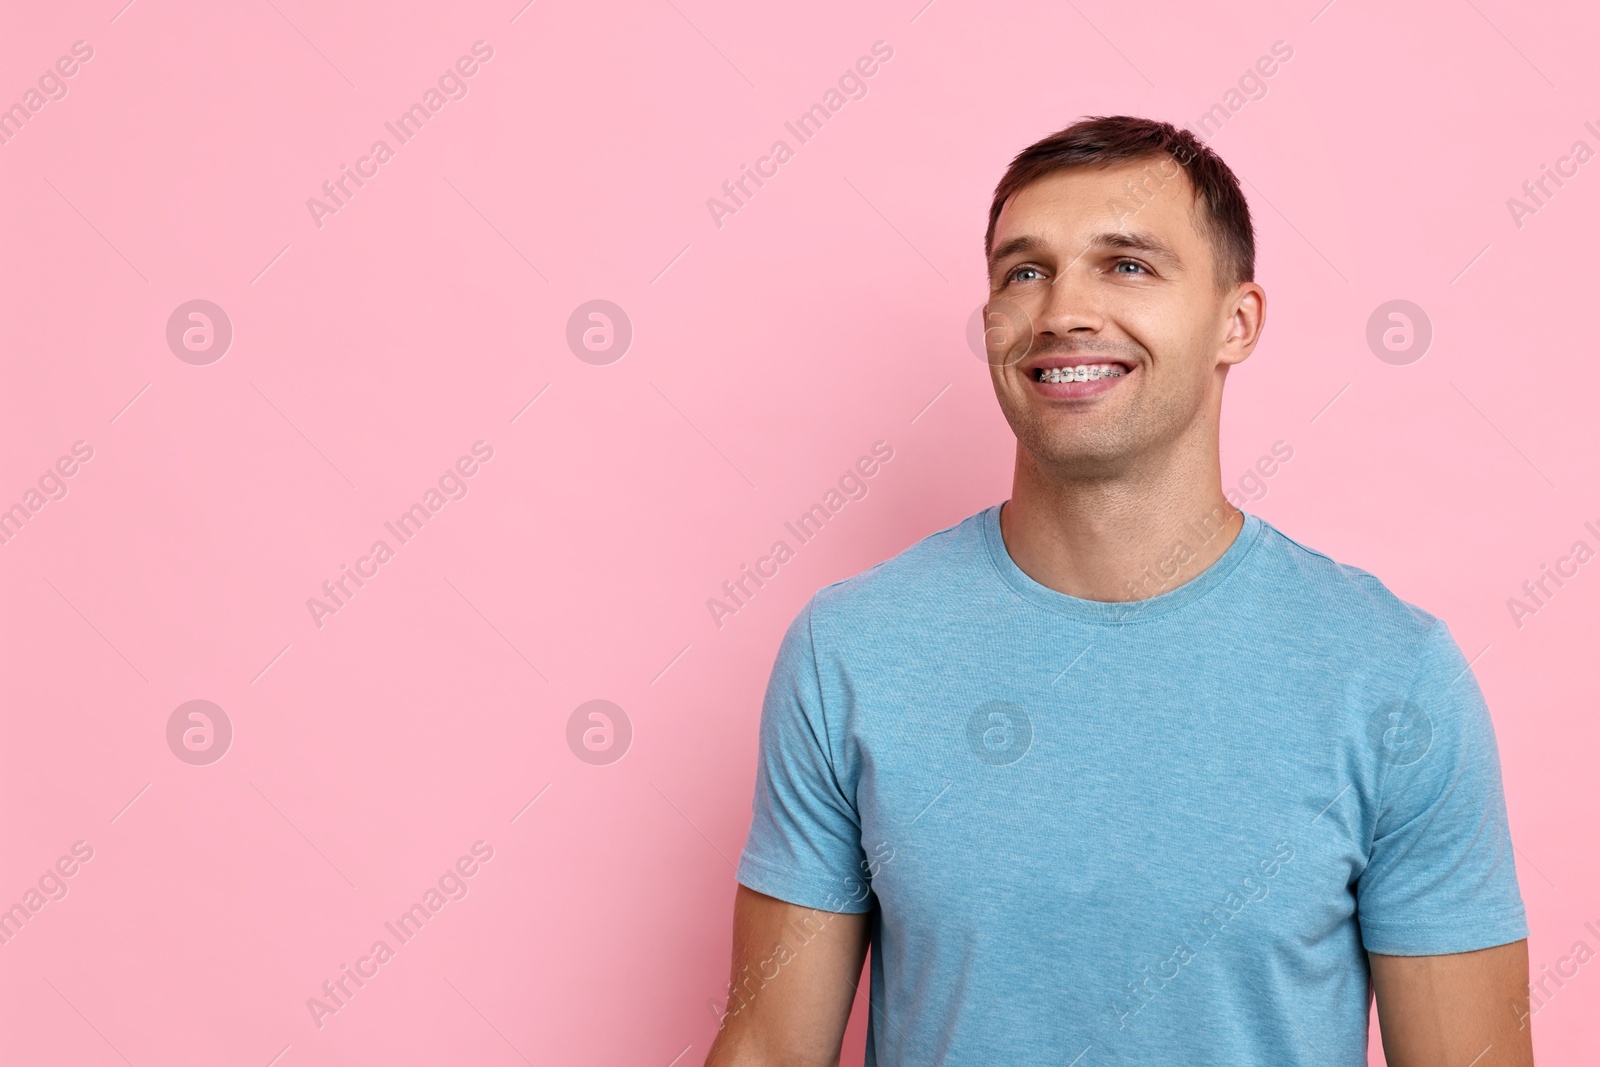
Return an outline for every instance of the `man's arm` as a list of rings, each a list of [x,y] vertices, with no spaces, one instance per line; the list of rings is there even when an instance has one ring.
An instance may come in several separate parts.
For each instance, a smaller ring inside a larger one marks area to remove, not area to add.
[[[868,944],[868,913],[852,914],[820,911],[792,904],[739,885],[735,902],[731,983],[725,1019],[705,1063],[707,1067],[836,1067],[842,1042]]]
[[[1526,939],[1480,951],[1428,956],[1369,955],[1385,1060],[1392,1067],[1533,1067],[1528,987],[1528,956]]]

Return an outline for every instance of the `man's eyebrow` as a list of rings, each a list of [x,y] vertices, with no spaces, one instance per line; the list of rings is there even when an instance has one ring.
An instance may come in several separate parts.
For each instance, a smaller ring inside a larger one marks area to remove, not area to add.
[[[1024,235],[1013,239],[996,248],[989,257],[991,264],[1009,256],[1022,252],[1032,252],[1042,250],[1043,243],[1031,235]]]
[[[1181,259],[1170,246],[1153,235],[1143,231],[1104,231],[1094,235],[1084,248],[1084,252],[1097,248],[1104,249],[1120,249],[1142,252],[1156,259],[1160,259],[1175,267],[1181,264]],[[1033,235],[1023,235],[999,245],[990,257],[991,267],[1002,259],[1021,253],[1037,253],[1045,250],[1045,243]]]
[[[1170,246],[1153,235],[1142,231],[1110,231],[1098,234],[1091,240],[1090,247],[1117,248],[1143,252],[1154,258],[1163,259],[1175,266],[1181,263],[1180,257]]]

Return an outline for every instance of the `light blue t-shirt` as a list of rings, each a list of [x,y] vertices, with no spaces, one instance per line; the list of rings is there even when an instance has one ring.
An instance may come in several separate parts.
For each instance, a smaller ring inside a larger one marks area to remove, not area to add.
[[[1399,600],[1372,576],[1299,545],[1253,515],[1220,559],[1196,578],[1146,599],[1117,604],[1078,599],[1034,582],[1007,554],[995,504],[854,577],[818,590],[785,632],[764,700],[752,824],[737,879],[754,890],[824,912],[872,912],[868,1067],[1150,1064],[1352,1067],[1366,1063],[1370,977],[1365,952],[1421,956],[1475,950],[1526,938],[1491,720],[1471,671],[1443,622]],[[784,940],[798,954],[814,927],[799,923]],[[759,969],[769,979],[792,956],[782,953]],[[763,996],[753,977],[740,997]]]

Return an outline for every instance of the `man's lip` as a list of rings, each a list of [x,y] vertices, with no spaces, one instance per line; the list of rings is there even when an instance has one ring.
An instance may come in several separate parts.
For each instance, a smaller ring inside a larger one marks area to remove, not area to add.
[[[1121,367],[1125,373],[1131,372],[1135,365],[1125,360],[1085,355],[1046,357],[1025,361],[1023,365],[1024,374],[1030,378],[1036,378],[1040,371],[1068,367],[1100,365],[1111,365]]]

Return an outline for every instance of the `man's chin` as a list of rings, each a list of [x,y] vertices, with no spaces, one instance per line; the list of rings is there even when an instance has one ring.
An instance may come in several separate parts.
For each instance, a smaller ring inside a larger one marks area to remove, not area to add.
[[[1121,427],[1107,424],[1121,421],[1102,418],[1102,413],[1076,413],[1042,412],[1031,408],[1006,413],[1020,448],[1030,454],[1041,468],[1081,477],[1111,474],[1126,470],[1139,450],[1139,443]]]

